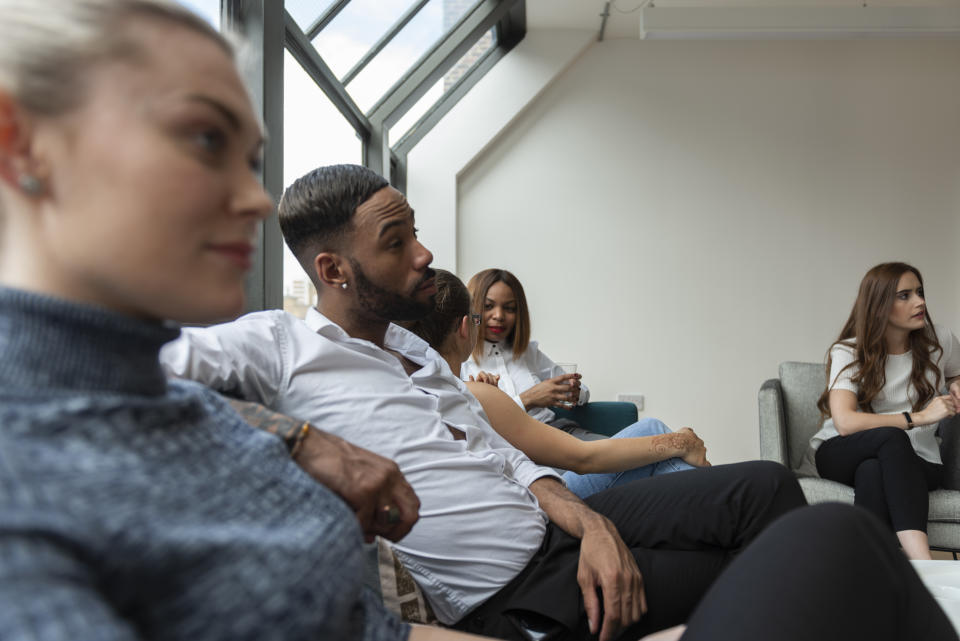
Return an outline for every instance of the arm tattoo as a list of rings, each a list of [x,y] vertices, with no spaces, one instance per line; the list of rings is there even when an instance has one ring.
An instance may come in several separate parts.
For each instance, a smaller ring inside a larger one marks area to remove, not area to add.
[[[276,435],[282,438],[288,449],[292,451],[297,439],[303,421],[272,411],[257,403],[242,401],[236,399],[228,398],[227,400],[233,408],[247,422],[254,427]]]

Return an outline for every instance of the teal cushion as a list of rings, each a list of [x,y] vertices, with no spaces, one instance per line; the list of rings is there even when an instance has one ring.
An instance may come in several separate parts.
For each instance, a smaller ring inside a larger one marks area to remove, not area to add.
[[[636,405],[626,402],[610,402],[598,401],[568,409],[556,407],[550,408],[560,418],[565,418],[575,421],[583,428],[590,431],[608,436],[612,436],[624,428],[638,421],[638,413]]]

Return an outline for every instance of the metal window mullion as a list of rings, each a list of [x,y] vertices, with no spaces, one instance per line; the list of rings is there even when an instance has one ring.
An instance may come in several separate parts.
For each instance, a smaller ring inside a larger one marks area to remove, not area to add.
[[[414,103],[488,30],[506,14],[518,0],[482,0],[472,12],[459,22],[455,28],[416,63],[387,93],[373,108],[368,115],[369,121],[375,125],[391,126]]]
[[[286,47],[336,107],[340,111],[363,140],[368,140],[372,130],[371,122],[354,101],[343,86],[323,60],[292,17],[286,12],[285,19]]]
[[[505,55],[509,49],[495,45],[485,52],[470,69],[467,73],[463,76],[440,97],[435,104],[428,109],[392,147],[392,151],[396,153],[400,158],[405,158],[408,153],[493,66]]]
[[[457,103],[478,82],[511,50],[522,40],[526,33],[525,2],[521,0],[515,4],[505,16],[494,26],[495,40],[492,46],[455,85],[449,88],[433,106],[392,146],[391,151],[397,156],[399,164],[405,168],[408,154]]]
[[[275,200],[283,191],[283,49],[284,31],[282,6],[271,0],[221,0],[221,19],[225,28],[238,30],[253,50],[260,54],[256,65],[245,66],[244,71],[254,102],[260,113],[268,134],[264,150],[262,184]],[[272,215],[260,223],[261,241],[253,258],[253,266],[246,282],[246,311],[282,308],[283,240],[276,217]]]
[[[306,31],[307,38],[311,41],[342,11],[351,0],[338,0],[327,8],[325,12],[314,21]]]
[[[343,85],[349,84],[369,63],[428,3],[431,0],[420,0],[416,4],[411,7],[406,13],[397,20],[394,24],[373,46],[342,78]]]

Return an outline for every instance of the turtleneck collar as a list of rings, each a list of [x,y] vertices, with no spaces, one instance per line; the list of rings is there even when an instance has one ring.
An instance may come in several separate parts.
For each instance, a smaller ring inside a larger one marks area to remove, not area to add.
[[[178,327],[135,319],[100,308],[24,291],[0,287],[0,386],[5,389],[91,391],[105,391],[158,396],[166,392],[166,378],[157,359],[162,345],[176,338],[180,332]]]

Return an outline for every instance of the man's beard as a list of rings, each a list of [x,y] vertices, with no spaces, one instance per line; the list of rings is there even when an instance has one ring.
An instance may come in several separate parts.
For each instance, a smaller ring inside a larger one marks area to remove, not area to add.
[[[414,285],[414,291],[407,296],[401,294],[390,292],[377,285],[367,278],[360,265],[354,259],[349,259],[354,275],[354,281],[353,286],[357,293],[357,299],[362,309],[366,312],[385,321],[412,321],[421,319],[433,312],[435,308],[435,295],[431,296],[427,301],[421,302],[414,297],[417,289],[436,274],[433,270],[428,268],[421,279]]]

